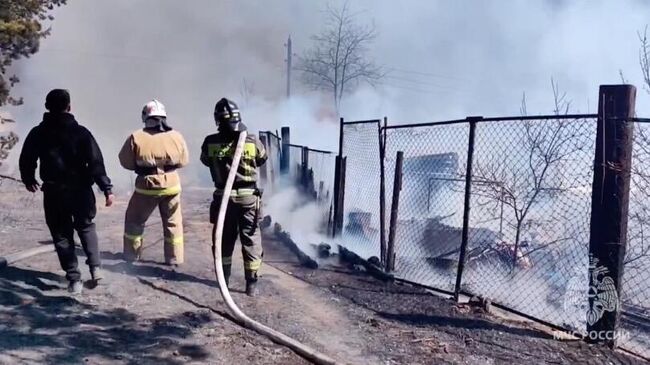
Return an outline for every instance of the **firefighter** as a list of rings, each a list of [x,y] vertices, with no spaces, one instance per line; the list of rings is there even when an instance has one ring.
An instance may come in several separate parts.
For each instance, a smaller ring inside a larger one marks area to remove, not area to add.
[[[184,262],[184,245],[181,206],[181,184],[178,170],[188,164],[188,150],[183,136],[169,126],[164,105],[155,99],[143,106],[142,115],[143,129],[136,131],[128,137],[119,154],[120,163],[125,169],[134,171],[137,176],[135,183],[135,190],[129,202],[125,216],[125,223],[123,243],[124,260],[131,262],[139,260],[143,249],[143,236],[145,224],[154,209],[158,207],[163,224],[164,236],[164,254],[165,264],[175,267]]]
[[[200,160],[203,164],[210,168],[212,178],[216,189],[213,195],[213,199],[210,209],[210,223],[215,223],[219,208],[222,199],[229,199],[224,225],[222,248],[223,270],[228,284],[231,271],[232,257],[237,237],[239,237],[242,247],[247,296],[255,296],[257,292],[258,271],[261,265],[263,253],[259,225],[261,214],[261,192],[257,186],[257,168],[265,163],[267,156],[264,147],[254,135],[248,134],[245,142],[244,149],[237,171],[232,191],[229,197],[223,197],[223,191],[231,166],[240,131],[248,130],[242,122],[239,109],[235,103],[223,97],[216,104],[214,112],[214,118],[218,128],[218,133],[207,136],[202,145]]]
[[[47,94],[45,106],[48,111],[44,114],[42,122],[31,130],[24,142],[19,160],[21,178],[27,190],[33,193],[40,188],[43,192],[43,199],[46,223],[50,231],[61,266],[66,273],[66,278],[69,282],[68,291],[74,294],[80,294],[83,287],[76,254],[73,236],[76,229],[87,258],[86,263],[89,267],[92,280],[96,284],[103,278],[96,229],[93,220],[96,214],[96,201],[92,187],[93,183],[97,184],[105,196],[105,206],[112,206],[113,200],[111,180],[107,177],[101,151],[90,131],[78,123],[70,112],[70,95],[67,90],[55,89]],[[35,178],[36,162],[40,162],[41,187]]]

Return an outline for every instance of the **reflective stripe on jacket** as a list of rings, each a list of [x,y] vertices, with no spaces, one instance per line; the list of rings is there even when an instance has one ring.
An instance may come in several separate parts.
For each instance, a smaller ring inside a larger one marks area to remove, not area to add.
[[[229,172],[231,167],[238,137],[238,134],[229,134],[220,132],[206,137],[203,143],[201,151],[201,162],[210,168],[212,178],[217,189],[223,189]],[[257,168],[265,163],[267,159],[267,155],[264,147],[255,135],[249,134],[246,139],[241,160],[238,167],[237,172],[233,186],[234,189],[247,188],[254,188],[258,179],[257,172]]]

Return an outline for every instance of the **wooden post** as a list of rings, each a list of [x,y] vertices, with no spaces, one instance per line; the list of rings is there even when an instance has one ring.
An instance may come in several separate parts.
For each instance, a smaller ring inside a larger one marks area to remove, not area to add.
[[[379,214],[380,238],[380,261],[382,266],[386,269],[387,261],[387,252],[385,222],[385,212],[386,208],[385,197],[385,170],[384,166],[385,154],[385,129],[382,129],[381,123],[378,123],[379,147],[380,171],[380,210]],[[384,117],[384,128],[387,124],[387,117]]]
[[[326,232],[333,234],[333,204],[330,204],[328,216],[328,231]]]
[[[395,170],[392,199],[390,222],[389,231],[387,253],[386,271],[390,272],[395,270],[395,242],[398,218],[399,204],[400,193],[402,188],[402,176],[403,158],[404,154],[403,151],[398,151],[396,157]]]
[[[309,151],[307,147],[302,147],[301,152],[302,162],[300,166],[301,174],[301,178],[300,183],[305,192],[309,192]]]
[[[324,198],[323,196],[324,188],[324,181],[320,181],[319,184],[318,193],[317,197],[319,202],[322,202]]]
[[[337,237],[341,235],[343,226],[344,214],[344,202],[345,188],[346,158],[338,156],[336,158],[335,175],[334,198],[333,196],[334,204],[334,211],[332,236]]]
[[[341,180],[340,175],[341,177],[341,157],[336,155],[335,160],[334,185],[333,207],[332,224],[332,228],[331,233],[332,237],[336,237],[337,232],[337,228],[336,223],[337,223],[338,211],[340,210],[339,203],[339,195],[341,188],[341,183],[340,185]]]
[[[268,135],[269,150],[272,151],[272,155],[274,159],[278,159],[277,163],[278,168],[280,166],[282,157],[281,144],[279,137],[271,132],[269,132]],[[272,182],[272,187],[274,190],[276,185],[279,181],[280,171],[276,170],[276,164],[273,163],[268,164],[270,178]],[[275,140],[275,143],[271,142]]]
[[[280,171],[281,175],[285,175],[289,173],[289,167],[291,166],[290,149],[290,127],[281,127],[281,140],[282,144],[281,157]]]
[[[621,306],[620,295],[627,239],[627,231],[629,196],[634,123],[629,120],[635,116],[636,87],[630,85],[605,85],[600,87],[592,195],[592,204],[589,249],[589,291],[587,321],[587,334],[590,342],[605,342],[612,347],[616,347],[616,333]]]
[[[260,178],[262,186],[269,187],[273,185],[268,182],[269,178],[268,175],[269,175],[267,171],[270,165],[272,165],[272,161],[268,161],[270,162],[265,164],[259,169],[260,173]],[[264,132],[260,131],[259,134],[260,143],[264,146],[268,156],[272,158],[269,152],[270,150],[268,144],[268,135]]]
[[[454,294],[454,299],[458,302],[460,294],[462,282],[462,278],[466,259],[466,254],[469,238],[469,225],[471,202],[471,188],[472,182],[475,139],[476,122],[482,119],[482,117],[468,117],[467,119],[469,123],[469,133],[467,155],[467,160],[465,178],[464,209],[463,216],[463,223],[458,266]]]
[[[316,189],[314,175],[314,171],[311,167],[308,171],[308,175],[307,188],[308,193],[311,194],[312,198],[316,201],[318,199],[318,195]]]
[[[340,118],[339,131],[339,136],[338,155],[335,159],[335,170],[333,200],[332,237],[337,237],[343,232],[339,229],[339,218],[343,216],[343,208],[344,182],[344,171],[343,167],[344,163],[343,153],[344,133],[344,118]]]

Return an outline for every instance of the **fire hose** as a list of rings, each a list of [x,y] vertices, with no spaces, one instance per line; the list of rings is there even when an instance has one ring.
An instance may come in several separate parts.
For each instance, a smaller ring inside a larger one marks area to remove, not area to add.
[[[54,245],[48,245],[29,249],[12,254],[7,255],[3,257],[0,257],[0,268],[3,268],[16,262],[32,256],[38,255],[54,251]]]
[[[237,320],[246,327],[266,336],[273,341],[279,344],[286,346],[305,358],[317,364],[341,364],[324,354],[319,352],[292,338],[267,326],[252,319],[242,312],[236,304],[231,296],[226,283],[222,265],[221,247],[223,236],[223,231],[226,212],[235,177],[241,158],[247,134],[245,131],[240,132],[233,159],[220,204],[216,222],[213,226],[212,236],[214,267],[221,294],[225,302],[227,307]]]

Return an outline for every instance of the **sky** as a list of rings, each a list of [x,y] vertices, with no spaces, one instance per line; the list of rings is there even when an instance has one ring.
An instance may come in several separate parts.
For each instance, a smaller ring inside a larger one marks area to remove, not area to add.
[[[325,26],[325,1],[276,0],[264,1],[85,0],[72,2],[54,12],[51,36],[43,41],[40,52],[31,58],[16,62],[12,70],[22,78],[13,95],[25,97],[25,105],[6,109],[17,122],[13,129],[22,136],[41,120],[44,97],[51,88],[68,88],[72,94],[72,109],[78,120],[93,131],[105,153],[110,176],[120,184],[128,183],[131,176],[117,165],[117,152],[131,131],[141,127],[140,110],[147,101],[155,97],[167,106],[170,124],[185,134],[194,158],[186,179],[205,183],[208,174],[198,162],[198,152],[204,136],[215,131],[212,113],[215,102],[225,95],[241,103],[243,119],[252,130],[275,130],[284,125],[292,126],[292,142],[323,149],[336,150],[338,127],[327,95],[319,95],[300,85],[300,76],[294,72],[292,100],[285,99],[285,40],[291,35],[296,56],[311,47],[311,37]],[[650,95],[642,89],[642,78],[638,64],[638,33],[650,20],[650,3],[640,0],[610,1],[588,0],[510,1],[418,1],[356,0],[348,3],[360,24],[374,24],[378,36],[367,54],[389,73],[377,87],[362,87],[344,101],[341,115],[348,120],[388,117],[391,123],[411,123],[463,118],[469,115],[498,116],[518,114],[522,93],[526,91],[529,114],[546,114],[552,111],[551,77],[555,79],[573,102],[574,112],[593,112],[597,101],[597,91],[600,84],[620,83],[619,69],[628,81],[638,87],[637,111],[640,116],[650,116]],[[18,153],[16,148],[2,171],[13,172]],[[244,79],[250,87],[252,97],[242,97]],[[337,8],[342,2],[332,1],[330,5]]]

